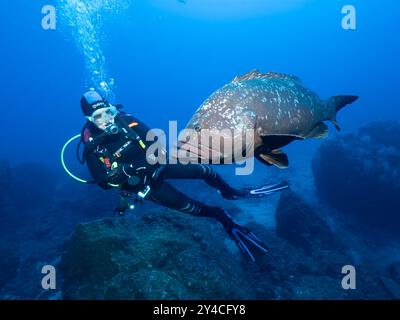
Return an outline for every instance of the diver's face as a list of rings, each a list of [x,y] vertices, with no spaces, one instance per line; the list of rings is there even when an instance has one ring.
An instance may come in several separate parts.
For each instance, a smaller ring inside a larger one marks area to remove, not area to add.
[[[116,111],[114,107],[109,107],[111,108],[102,108],[97,110],[92,114],[91,119],[91,120],[99,129],[104,130],[115,122]]]

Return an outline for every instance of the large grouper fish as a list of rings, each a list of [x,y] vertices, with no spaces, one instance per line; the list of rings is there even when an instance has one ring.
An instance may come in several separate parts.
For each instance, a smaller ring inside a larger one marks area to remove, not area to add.
[[[342,95],[334,96],[326,100],[320,99],[317,94],[306,88],[300,79],[295,76],[271,72],[263,74],[256,70],[236,78],[215,92],[199,107],[186,126],[187,132],[192,132],[183,139],[179,137],[178,146],[180,159],[189,160],[197,159],[199,161],[213,163],[227,163],[227,160],[235,161],[235,156],[240,156],[245,158],[253,156],[266,165],[274,165],[280,168],[286,168],[288,164],[288,157],[279,149],[295,140],[300,140],[308,138],[325,138],[328,133],[328,127],[323,121],[330,121],[340,130],[336,118],[337,112],[345,106],[357,100],[359,96],[349,95]],[[206,140],[199,138],[206,131],[213,138],[221,139],[222,145],[217,150]],[[252,132],[254,136],[251,142],[245,141],[243,134],[245,130]],[[227,142],[220,137],[225,135],[227,128],[232,134],[232,141]],[[224,148],[224,142],[226,146],[232,142],[232,148]],[[236,148],[239,140],[240,146]]]

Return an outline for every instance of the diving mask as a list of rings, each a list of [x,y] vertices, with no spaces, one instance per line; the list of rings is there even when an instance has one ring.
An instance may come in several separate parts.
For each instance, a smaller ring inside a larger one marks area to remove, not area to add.
[[[104,130],[109,126],[113,124],[114,124],[114,119],[118,112],[117,108],[114,106],[110,106],[112,107],[98,109],[93,113],[91,117],[88,117],[89,121],[90,121],[96,125],[99,129]]]

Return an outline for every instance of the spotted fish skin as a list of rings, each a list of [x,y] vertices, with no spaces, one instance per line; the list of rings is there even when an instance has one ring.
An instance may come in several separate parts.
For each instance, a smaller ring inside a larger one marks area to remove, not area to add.
[[[257,71],[252,71],[242,76],[237,77],[232,81],[212,94],[197,110],[187,125],[187,129],[195,129],[198,133],[205,129],[224,130],[222,129],[241,130],[249,129],[254,131],[255,140],[254,145],[255,150],[263,146],[265,150],[281,147],[295,139],[325,137],[327,133],[327,128],[323,121],[330,120],[337,126],[336,117],[336,112],[345,105],[353,102],[359,98],[355,96],[338,96],[325,100],[320,99],[318,95],[304,86],[300,79],[294,76],[271,72],[264,74]],[[294,139],[267,139],[271,137],[291,137]]]

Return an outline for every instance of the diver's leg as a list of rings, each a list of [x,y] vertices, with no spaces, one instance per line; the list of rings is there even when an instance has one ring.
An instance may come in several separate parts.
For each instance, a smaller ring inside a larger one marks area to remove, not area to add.
[[[181,192],[171,185],[163,181],[154,188],[151,191],[149,199],[154,202],[166,207],[182,212],[187,213],[194,215],[203,216],[213,217],[213,215],[209,213],[211,207],[190,198]]]
[[[223,224],[226,229],[233,225],[233,221],[231,217],[220,207],[209,206],[190,198],[166,182],[163,182],[156,187],[157,188],[152,189],[149,199],[154,202],[168,208],[198,216],[215,218],[216,219]]]
[[[256,237],[256,235],[247,228],[237,224],[227,212],[222,208],[209,206],[189,198],[184,194],[165,182],[161,182],[151,193],[149,199],[156,203],[181,212],[187,213],[201,217],[209,217],[214,218],[220,222],[224,227],[229,236],[234,240],[238,247],[246,257],[254,261],[256,252],[267,253],[268,250],[263,242]]]
[[[203,164],[189,164],[187,165],[178,164],[174,165],[167,165],[164,169],[162,173],[162,179],[200,179],[204,180],[207,184],[219,190],[222,196],[226,199],[233,199],[236,197],[241,197],[245,196],[245,193],[232,187],[225,181],[222,178],[211,166]]]

